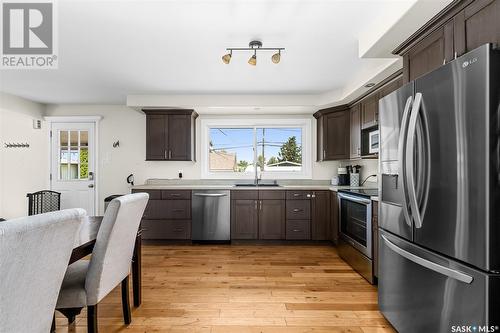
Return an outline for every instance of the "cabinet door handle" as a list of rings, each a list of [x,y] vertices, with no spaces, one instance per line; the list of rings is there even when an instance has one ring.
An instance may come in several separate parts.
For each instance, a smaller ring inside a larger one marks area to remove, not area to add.
[[[326,149],[324,149],[323,152],[323,159],[327,158],[326,157]]]
[[[254,202],[255,210],[259,209],[258,208],[258,204],[256,199]]]
[[[293,196],[295,197],[299,197],[300,195],[300,193],[294,193]]]
[[[306,197],[309,198],[311,197],[311,194],[307,194]]]
[[[167,150],[164,150],[164,158],[166,161],[167,157]]]
[[[168,158],[171,159],[172,159],[172,152],[169,148]]]
[[[299,232],[302,230],[298,229],[293,229],[293,232]]]
[[[300,209],[296,209],[298,208],[294,209],[293,208],[293,212],[300,212],[304,210]]]
[[[260,201],[260,208],[261,212],[263,208],[263,203],[261,199]]]

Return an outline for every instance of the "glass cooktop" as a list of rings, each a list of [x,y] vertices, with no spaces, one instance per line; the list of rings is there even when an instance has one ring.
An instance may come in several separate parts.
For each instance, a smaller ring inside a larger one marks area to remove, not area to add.
[[[337,191],[341,192],[353,194],[367,197],[378,196],[378,189],[374,188],[369,188],[371,189],[340,189]]]

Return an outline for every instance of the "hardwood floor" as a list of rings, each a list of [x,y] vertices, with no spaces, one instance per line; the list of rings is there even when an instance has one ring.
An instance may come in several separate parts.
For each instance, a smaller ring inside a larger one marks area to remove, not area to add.
[[[331,332],[370,333],[395,332],[377,309],[377,291],[338,257],[335,248],[327,245],[302,246],[255,245],[185,246],[145,245],[143,249],[143,302],[141,307],[132,309],[132,324],[126,328],[123,323],[120,301],[120,285],[100,303],[98,316],[100,332],[118,332],[143,333],[147,332],[274,333],[318,333]],[[70,327],[61,315],[56,316],[57,332],[86,332],[86,315],[84,311]]]

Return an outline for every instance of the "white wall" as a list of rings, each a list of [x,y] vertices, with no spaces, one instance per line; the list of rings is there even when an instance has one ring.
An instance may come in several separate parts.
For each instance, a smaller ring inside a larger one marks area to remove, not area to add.
[[[33,129],[33,119],[42,119],[45,109],[44,105],[32,102],[22,98],[0,92],[0,217],[7,218],[12,218],[27,215],[27,193],[49,188],[48,179],[49,170],[48,161],[49,150],[46,124],[42,122],[42,130]],[[5,148],[4,143],[28,143],[30,148]]]
[[[120,105],[48,105],[46,111],[47,116],[99,115],[103,117],[99,127],[98,163],[99,173],[99,197],[102,199],[111,194],[129,193],[129,187],[125,179],[129,174],[134,173],[136,184],[143,184],[147,178],[177,178],[178,171],[182,170],[185,179],[199,179],[201,174],[199,158],[200,154],[200,148],[199,117],[197,125],[197,162],[163,162],[145,161],[145,114]],[[337,168],[341,162],[334,161],[318,163],[313,161],[312,169],[313,179],[329,179],[336,174]],[[362,178],[371,173],[377,173],[377,161],[359,161],[351,164],[360,164],[364,166],[362,170]],[[315,122],[313,122],[313,157],[315,160],[316,140]],[[116,140],[120,140],[120,148],[113,148],[112,145]],[[99,211],[102,212],[103,205],[102,200],[99,204]]]

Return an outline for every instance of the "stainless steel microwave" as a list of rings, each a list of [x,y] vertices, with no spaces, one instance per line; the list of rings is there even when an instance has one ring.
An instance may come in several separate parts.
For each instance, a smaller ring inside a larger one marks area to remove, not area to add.
[[[378,129],[376,130],[370,131],[368,135],[369,151],[367,152],[370,154],[378,154],[379,150],[379,131]]]

